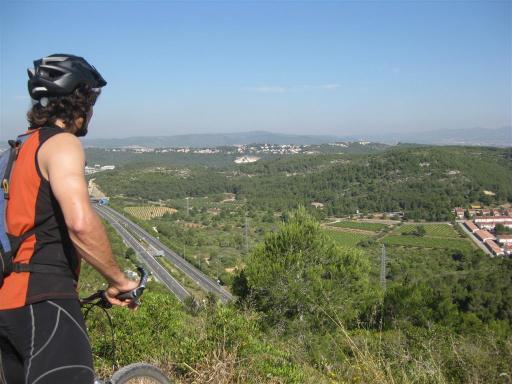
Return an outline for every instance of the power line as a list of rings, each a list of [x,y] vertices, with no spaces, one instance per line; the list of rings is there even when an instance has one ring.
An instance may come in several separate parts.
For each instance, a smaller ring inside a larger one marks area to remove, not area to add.
[[[248,254],[249,249],[248,240],[248,221],[247,212],[245,215],[245,226],[244,230],[245,234],[245,243],[246,253]]]
[[[386,262],[387,264],[386,255],[386,249],[384,244],[382,244],[381,259],[380,279],[380,283],[382,288],[385,289],[386,287]]]

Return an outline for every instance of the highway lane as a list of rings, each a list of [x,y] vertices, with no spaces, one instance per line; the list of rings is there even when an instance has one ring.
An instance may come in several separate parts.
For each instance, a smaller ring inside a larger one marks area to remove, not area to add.
[[[110,223],[130,247],[134,249],[146,264],[156,278],[167,287],[170,291],[174,293],[179,300],[183,302],[186,297],[190,296],[189,292],[161,265],[153,257],[139,242],[130,232],[119,223],[117,219],[107,212],[102,210],[96,209],[99,215]]]
[[[211,279],[187,261],[170,249],[139,226],[113,209],[107,206],[97,206],[98,210],[115,217],[120,222],[127,225],[127,227],[133,234],[142,238],[149,244],[155,248],[163,251],[164,257],[168,260],[178,269],[199,285],[200,288],[207,292],[211,292],[218,296],[222,302],[226,302],[232,300],[233,296],[226,290],[216,282]]]

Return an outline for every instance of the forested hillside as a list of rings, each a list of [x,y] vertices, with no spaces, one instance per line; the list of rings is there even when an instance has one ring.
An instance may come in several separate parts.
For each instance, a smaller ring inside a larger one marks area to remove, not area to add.
[[[512,203],[512,148],[504,149],[473,147],[440,147],[400,146],[378,154],[303,155],[287,156],[246,165],[212,168],[206,166],[162,165],[129,165],[113,172],[105,172],[94,176],[107,195],[154,201],[168,201],[190,197],[210,196],[223,193],[235,193],[237,200],[244,200],[252,209],[273,211],[294,208],[300,203],[307,205],[314,201],[324,204],[324,212],[328,215],[342,215],[353,214],[358,210],[363,213],[403,211],[407,219],[446,220],[452,219],[451,208],[478,202],[487,205]]]

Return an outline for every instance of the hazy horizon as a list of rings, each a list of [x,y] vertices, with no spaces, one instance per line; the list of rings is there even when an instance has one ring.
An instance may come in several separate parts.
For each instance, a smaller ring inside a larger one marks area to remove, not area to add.
[[[284,134],[350,136],[423,132],[442,129],[494,129],[512,126],[512,2],[246,2],[236,3],[214,2],[69,2],[5,1],[0,4],[1,55],[0,64],[0,138],[5,141],[26,127],[25,114],[31,103],[26,88],[26,70],[35,59],[54,53],[71,53],[83,56],[99,70],[109,83],[96,105],[88,139],[261,131]],[[48,21],[53,18],[58,21],[48,29]]]
[[[424,134],[429,133],[433,133],[441,131],[466,131],[470,132],[475,130],[492,131],[501,130],[505,129],[510,130],[510,134],[512,135],[512,127],[506,126],[493,128],[486,128],[476,127],[464,129],[458,129],[444,130],[440,129],[436,130],[425,130],[413,132],[390,132],[361,133],[355,132],[352,134],[320,133],[306,133],[284,132],[273,130],[258,129],[243,131],[222,131],[200,132],[176,133],[171,132],[160,134],[145,134],[142,132],[128,136],[95,136],[94,132],[90,132],[87,136],[82,139],[86,140],[118,140],[141,137],[166,137],[177,136],[200,135],[229,135],[253,133],[264,133],[274,135],[307,136],[318,137],[327,136],[325,137],[351,138],[359,140],[378,136],[389,136],[410,133]]]

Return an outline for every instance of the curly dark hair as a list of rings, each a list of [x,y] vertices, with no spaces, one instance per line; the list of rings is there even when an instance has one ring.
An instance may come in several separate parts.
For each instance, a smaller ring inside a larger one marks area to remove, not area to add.
[[[87,86],[82,86],[75,89],[71,95],[48,98],[48,103],[45,107],[39,102],[33,105],[27,114],[27,119],[30,125],[30,130],[44,126],[51,126],[55,124],[56,120],[62,119],[66,127],[65,130],[72,131],[78,129],[75,124],[75,120],[81,117],[85,119],[87,114],[95,103],[99,94]]]

